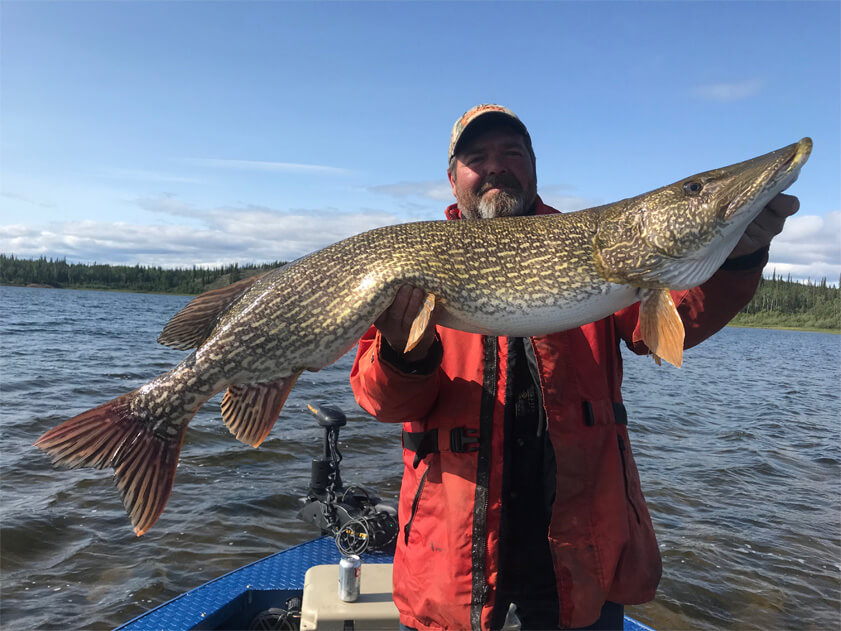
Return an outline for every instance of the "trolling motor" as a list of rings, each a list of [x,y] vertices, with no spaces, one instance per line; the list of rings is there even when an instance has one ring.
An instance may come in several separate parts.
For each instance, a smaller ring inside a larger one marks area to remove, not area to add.
[[[338,447],[339,428],[346,425],[346,416],[336,407],[308,405],[308,409],[325,430],[322,456],[312,461],[311,481],[304,506],[298,513],[299,518],[318,527],[322,533],[334,536],[338,549],[345,555],[357,555],[367,550],[381,550],[394,551],[398,531],[397,514],[394,508],[383,503],[377,495],[368,489],[357,485],[343,486],[339,466],[342,456]]]

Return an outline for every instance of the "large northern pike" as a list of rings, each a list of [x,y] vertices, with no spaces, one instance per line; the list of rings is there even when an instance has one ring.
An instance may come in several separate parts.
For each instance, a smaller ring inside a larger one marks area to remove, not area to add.
[[[531,217],[409,223],[376,229],[348,238],[265,274],[197,297],[169,321],[158,340],[167,346],[196,350],[170,371],[131,392],[77,416],[41,436],[35,444],[64,466],[114,467],[117,485],[138,537],[150,528],[160,515],[169,496],[185,429],[196,411],[213,395],[227,388],[221,407],[223,420],[237,439],[256,447],[266,438],[298,376],[305,370],[316,371],[334,362],[353,346],[404,284],[415,285],[433,298],[443,326],[494,336],[533,336],[570,329],[607,316],[639,300],[643,340],[654,354],[680,365],[684,330],[667,290],[692,288],[706,281],[724,261],[750,223],[770,199],[793,183],[811,151],[810,138],[799,142],[745,162],[695,175],[651,192],[604,206],[571,213]],[[415,321],[408,348],[419,338],[428,322],[430,299]]]

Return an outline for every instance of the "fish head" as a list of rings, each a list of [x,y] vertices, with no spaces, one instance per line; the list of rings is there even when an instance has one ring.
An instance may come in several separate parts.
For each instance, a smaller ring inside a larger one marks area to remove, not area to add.
[[[651,192],[603,208],[594,242],[594,253],[598,270],[606,280],[647,288],[689,289],[703,283],[718,269],[733,249],[750,223],[773,198],[796,180],[811,151],[811,138],[804,138],[798,142],[758,157],[725,167],[697,174]]]

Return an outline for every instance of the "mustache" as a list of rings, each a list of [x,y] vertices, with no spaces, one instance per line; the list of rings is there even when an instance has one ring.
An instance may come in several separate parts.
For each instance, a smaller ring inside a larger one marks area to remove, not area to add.
[[[478,195],[482,195],[492,188],[505,188],[512,189],[516,191],[522,191],[523,189],[517,178],[510,174],[497,174],[486,177],[478,191]]]

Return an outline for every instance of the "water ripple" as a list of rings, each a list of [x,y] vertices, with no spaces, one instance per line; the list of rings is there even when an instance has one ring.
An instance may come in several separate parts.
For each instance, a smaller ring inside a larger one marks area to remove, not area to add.
[[[156,345],[155,338],[170,316],[188,302],[186,297],[0,287],[4,313],[0,323],[0,446],[0,569],[4,581],[0,615],[4,628],[111,628],[194,586],[279,549],[311,538],[317,533],[294,517],[309,483],[310,461],[321,452],[321,430],[305,410],[306,402],[338,404],[349,416],[340,441],[345,481],[369,486],[393,504],[399,492],[401,465],[399,427],[373,422],[355,405],[347,383],[352,355],[321,372],[302,375],[270,437],[256,450],[234,441],[220,418],[218,396],[201,409],[189,427],[168,508],[153,529],[139,539],[132,534],[109,471],[55,469],[31,444],[40,434],[69,417],[135,387],[176,364],[186,354]],[[628,611],[660,629],[821,629],[838,627],[841,577],[841,443],[839,436],[841,353],[838,336],[780,331],[727,329],[687,353],[683,370],[657,366],[648,358],[625,354],[625,397],[634,452],[664,558],[664,575],[656,600]]]

